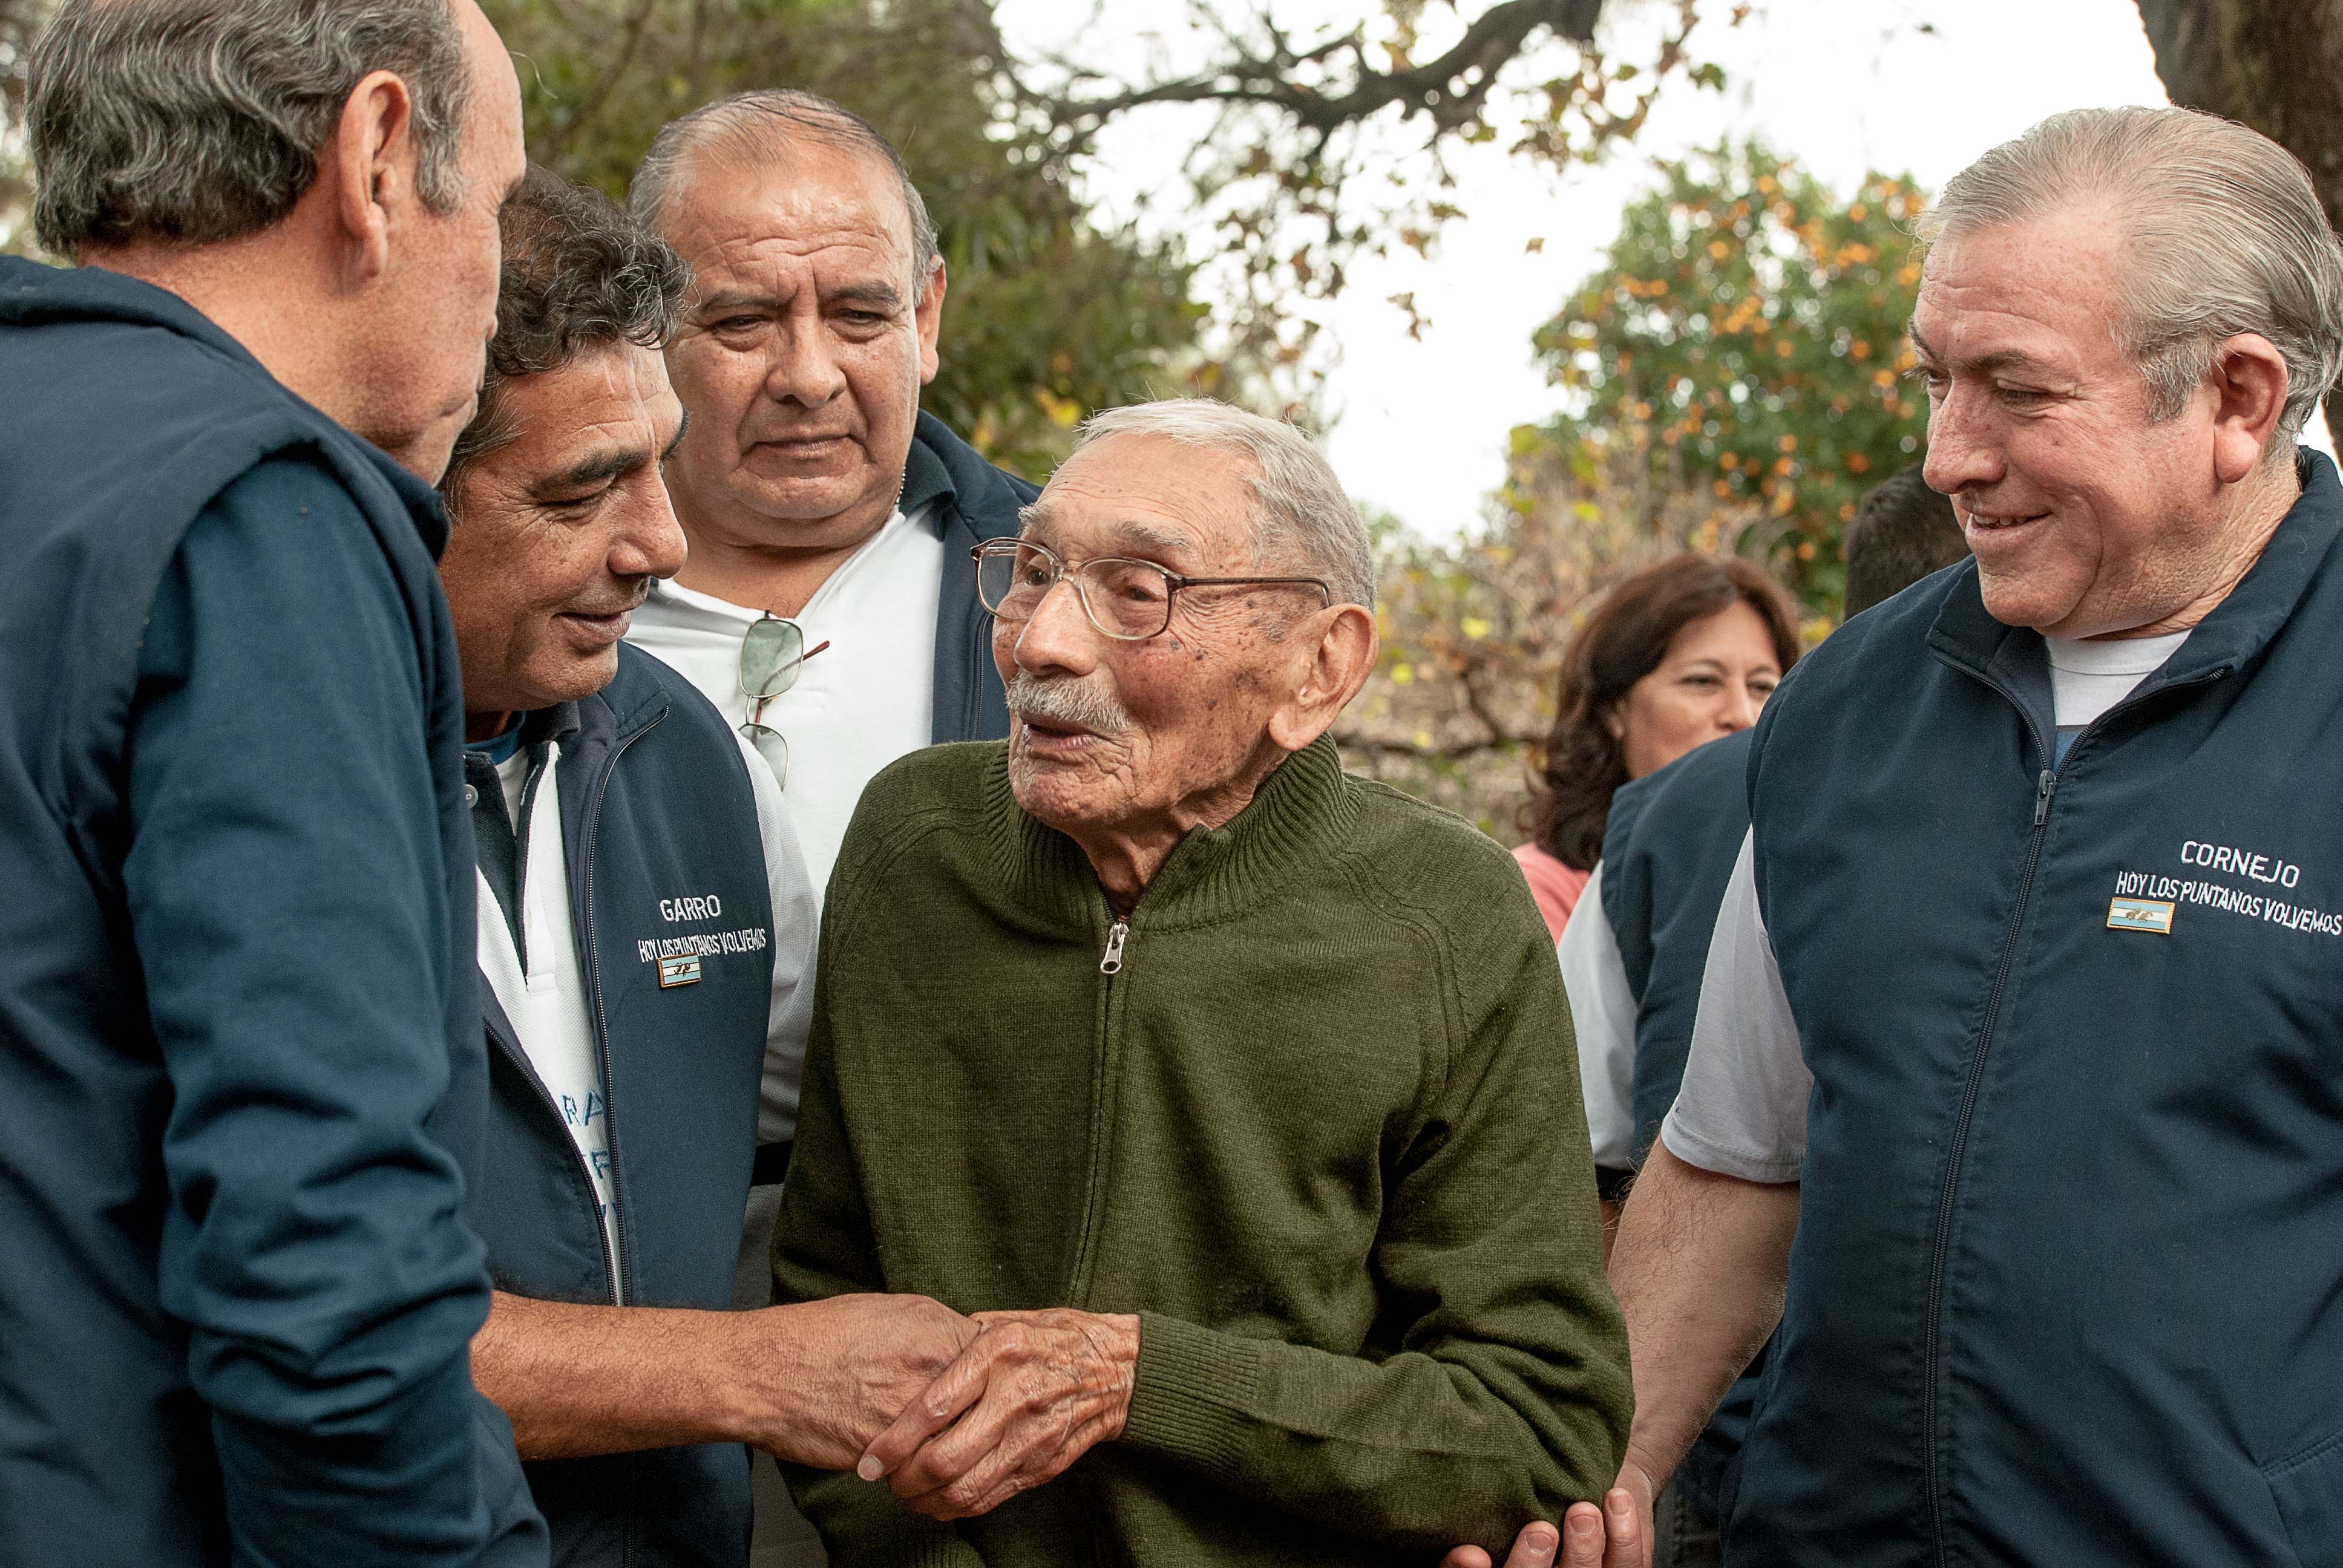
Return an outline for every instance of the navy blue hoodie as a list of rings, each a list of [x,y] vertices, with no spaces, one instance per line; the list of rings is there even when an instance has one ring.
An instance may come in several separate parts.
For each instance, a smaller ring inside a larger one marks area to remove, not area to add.
[[[446,528],[429,489],[284,389],[243,348],[174,296],[120,276],[0,258],[0,382],[13,390],[0,439],[0,1563],[30,1565],[542,1563],[546,1547],[502,1419],[471,1387],[467,1351],[488,1302],[480,1244],[459,1219],[466,1171],[479,1157],[487,1091],[472,960],[472,845],[462,794],[457,651],[432,564]]]
[[[2056,760],[2043,640],[1986,614],[1973,562],[1954,568],[1851,622],[1800,663],[1760,719],[1749,777],[1757,894],[1815,1081],[1787,1302],[1742,1462],[1725,1551],[1738,1566],[1938,1564],[2343,1563],[2343,488],[2328,459],[2303,457],[2304,490],[2255,567],[2166,662]]]

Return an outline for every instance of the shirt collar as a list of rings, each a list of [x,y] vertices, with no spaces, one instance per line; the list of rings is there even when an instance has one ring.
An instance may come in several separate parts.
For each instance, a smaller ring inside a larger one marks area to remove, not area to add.
[[[566,741],[580,729],[578,703],[567,701],[522,715],[518,726],[512,726],[488,742],[466,746],[467,755],[478,755],[499,764],[523,749],[533,752],[548,743]]]

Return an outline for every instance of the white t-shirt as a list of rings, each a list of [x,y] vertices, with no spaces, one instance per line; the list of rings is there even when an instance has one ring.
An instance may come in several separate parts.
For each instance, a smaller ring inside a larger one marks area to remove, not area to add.
[[[618,1301],[624,1302],[610,1176],[608,1110],[570,909],[557,781],[562,747],[555,742],[528,803],[529,821],[518,878],[527,960],[524,964],[486,874],[477,872],[478,907],[488,916],[476,922],[479,970],[510,1022],[535,1072],[560,1113],[596,1186]],[[761,1142],[793,1137],[811,1007],[817,906],[770,772],[742,740],[756,804],[774,920],[770,944],[773,970],[759,1132]],[[511,817],[517,821],[529,763],[528,748],[497,766]]]
[[[790,748],[785,799],[818,901],[824,891],[851,812],[868,781],[887,764],[932,741],[935,654],[945,546],[921,509],[913,517],[899,512],[827,578],[796,618],[809,647],[831,646],[804,663],[794,688],[765,704],[763,722],[785,737]],[[633,618],[629,641],[681,672],[736,728],[747,719],[752,705],[739,686],[741,642],[764,612],[669,583],[659,583]]]
[[[1746,835],[1723,900],[1704,969],[1699,1004],[1682,1087],[1660,1132],[1670,1151],[1691,1165],[1754,1181],[1780,1183],[1798,1181],[1805,1150],[1806,1112],[1813,1086],[1754,885],[1754,838]],[[2085,642],[2047,639],[2059,759],[2072,738],[2120,701],[2173,655],[2188,635],[2186,631],[2156,638]]]
[[[1620,1171],[1633,1169],[1634,1129],[1632,1104],[1638,1008],[1603,899],[1603,866],[1596,864],[1557,945],[1557,956],[1573,1019],[1584,1105],[1595,1166]]]
[[[2057,759],[2062,761],[2066,748],[2079,732],[2129,694],[2148,675],[2162,666],[2187,638],[2187,630],[2156,637],[2107,639],[2044,639],[2053,686]]]

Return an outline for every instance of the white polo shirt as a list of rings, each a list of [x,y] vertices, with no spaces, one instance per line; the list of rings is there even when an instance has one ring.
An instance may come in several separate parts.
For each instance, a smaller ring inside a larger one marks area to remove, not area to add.
[[[909,516],[900,511],[833,571],[796,617],[809,648],[831,644],[802,667],[795,687],[766,704],[763,720],[789,741],[788,808],[819,902],[862,788],[888,763],[931,743],[937,628],[945,566],[943,541],[922,508]],[[680,672],[738,729],[753,706],[739,687],[739,663],[743,639],[765,611],[662,581],[633,617],[629,640]]]

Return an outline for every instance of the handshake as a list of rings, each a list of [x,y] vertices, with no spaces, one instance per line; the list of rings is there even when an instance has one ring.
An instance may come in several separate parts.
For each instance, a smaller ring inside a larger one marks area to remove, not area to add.
[[[867,1482],[885,1481],[910,1509],[942,1522],[980,1515],[1061,1474],[1091,1448],[1121,1436],[1128,1418],[1140,1352],[1140,1321],[1134,1314],[1092,1314],[1070,1309],[960,1314],[929,1298],[915,1295],[855,1294],[736,1316],[744,1324],[786,1313],[787,1332],[755,1333],[766,1359],[747,1380],[778,1396],[762,1403],[773,1421],[749,1441],[782,1460],[821,1469],[852,1469]],[[1578,1504],[1563,1532],[1544,1523],[1524,1528],[1503,1568],[1644,1568],[1650,1560],[1642,1535],[1651,1505],[1650,1483],[1634,1472],[1640,1497],[1614,1489],[1601,1509]],[[1468,1546],[1449,1554],[1442,1568],[1489,1568],[1489,1555]]]
[[[856,1293],[748,1315],[751,1320],[787,1313],[788,1332],[757,1337],[781,1364],[750,1370],[749,1386],[774,1387],[774,1426],[750,1441],[780,1459],[823,1469],[853,1469],[867,1481],[885,1481],[910,1509],[943,1521],[980,1515],[1061,1473],[1093,1445],[1121,1434],[1130,1406],[1139,1355],[1140,1319],[1061,1309],[961,1315],[924,1296]]]

